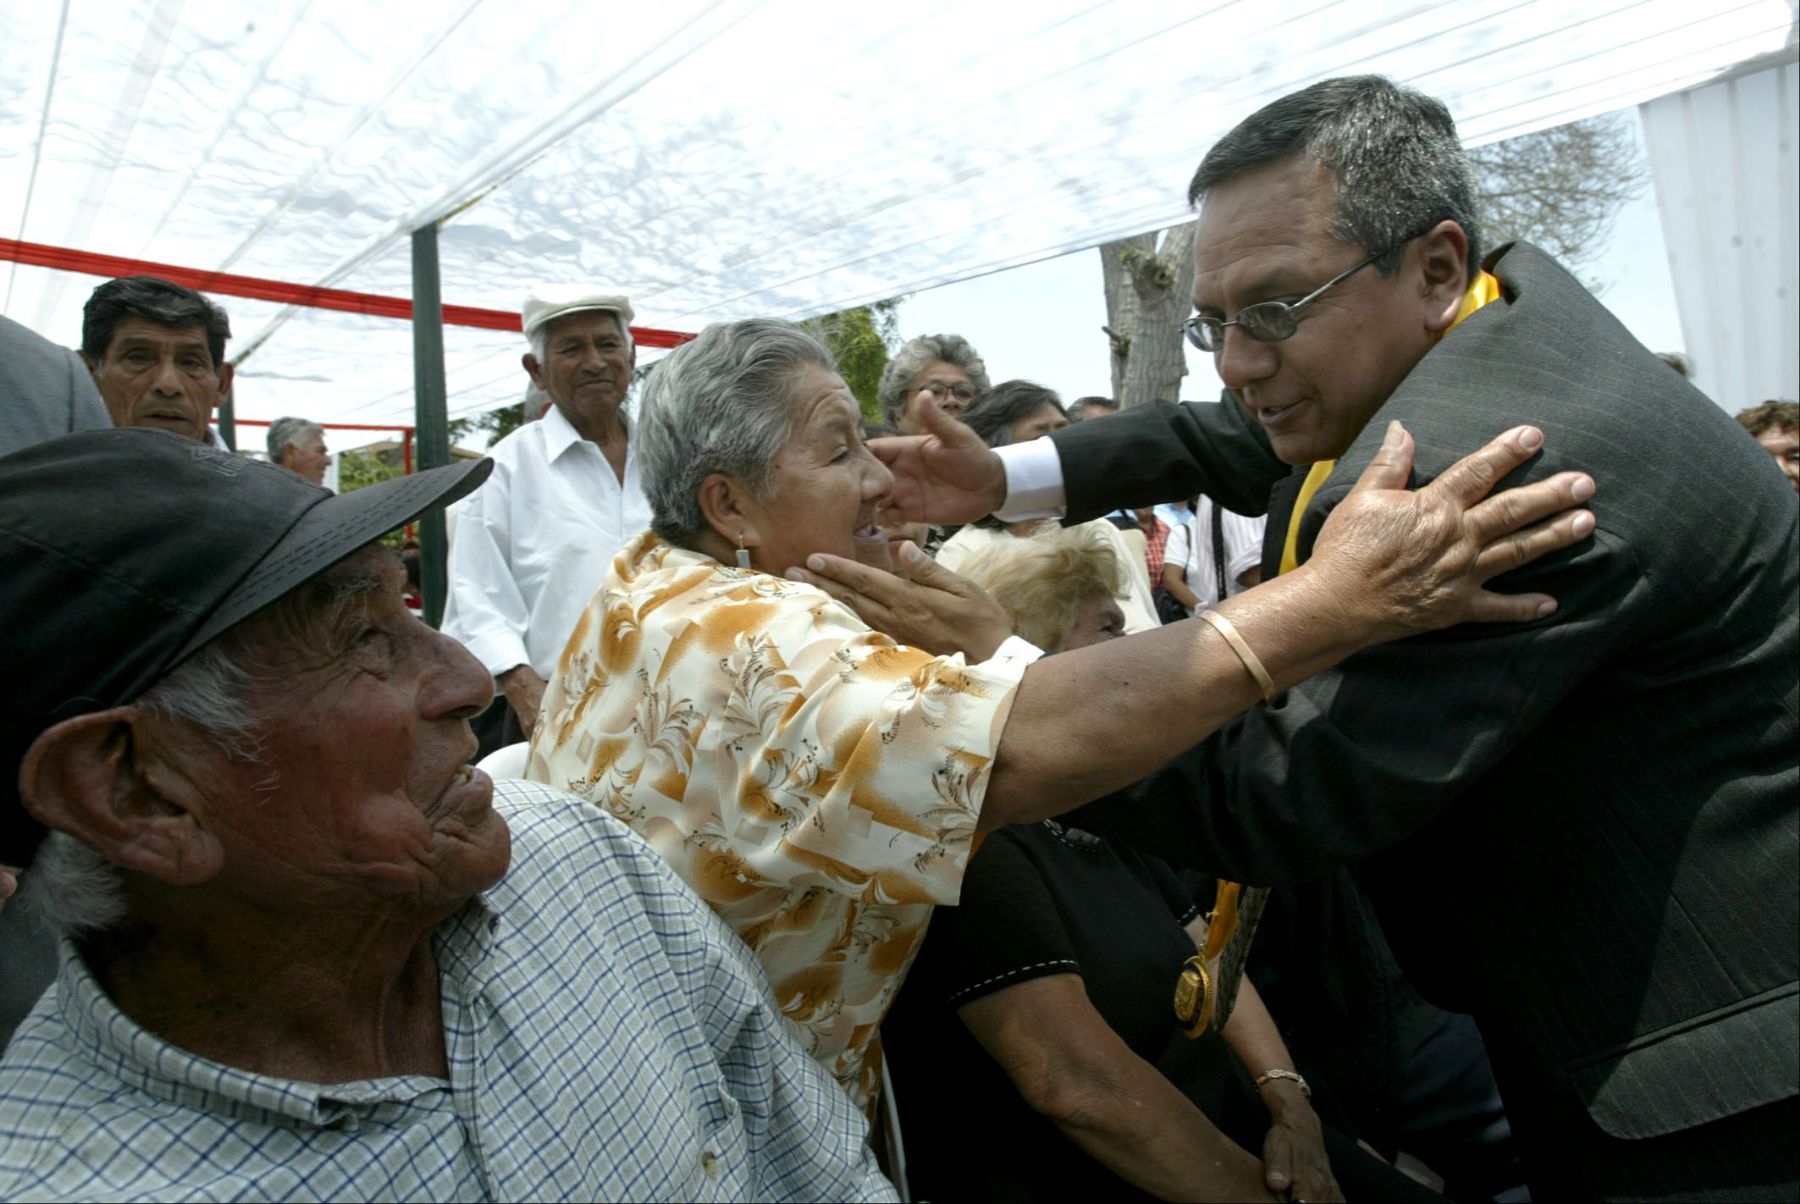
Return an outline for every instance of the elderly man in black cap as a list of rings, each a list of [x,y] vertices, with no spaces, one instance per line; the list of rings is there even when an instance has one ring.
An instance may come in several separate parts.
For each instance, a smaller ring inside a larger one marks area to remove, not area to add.
[[[12,907],[40,908],[64,934],[59,976],[0,1058],[0,1198],[893,1198],[866,1149],[862,1117],[794,1040],[746,951],[646,847],[602,811],[536,786],[494,783],[463,765],[473,745],[467,720],[487,703],[492,682],[478,661],[403,607],[398,559],[374,541],[383,533],[469,493],[490,471],[486,460],[410,476],[337,497],[286,472],[155,431],[116,430],[69,436],[0,459],[0,549],[9,573],[0,608],[14,638],[15,680],[0,727],[0,862],[31,862]]]

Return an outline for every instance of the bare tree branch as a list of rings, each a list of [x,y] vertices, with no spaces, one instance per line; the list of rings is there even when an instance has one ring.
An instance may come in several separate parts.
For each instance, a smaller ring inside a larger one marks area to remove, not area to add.
[[[1519,239],[1531,240],[1572,267],[1584,265],[1602,250],[1620,206],[1641,194],[1647,183],[1647,173],[1626,117],[1616,115],[1594,118],[1514,138],[1469,151],[1477,181],[1479,211],[1490,247]]]

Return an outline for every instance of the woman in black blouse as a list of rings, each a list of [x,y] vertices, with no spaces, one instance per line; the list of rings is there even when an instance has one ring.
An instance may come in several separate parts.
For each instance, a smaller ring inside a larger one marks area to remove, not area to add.
[[[1140,1194],[1169,1199],[1438,1199],[1318,1121],[1274,1023],[1246,979],[1224,1028],[1191,1040],[1182,1033],[1174,1006],[1176,979],[1204,936],[1204,922],[1176,873],[1155,859],[1055,823],[1004,828],[989,837],[969,866],[959,907],[940,910],[906,989],[884,1028],[915,1198],[1008,1200],[1111,1199]],[[1119,568],[1110,549],[1070,531],[1029,547],[1005,548],[963,570],[978,583],[1006,582],[999,599],[1028,638],[1052,651],[1106,638],[1119,627],[1106,616]]]

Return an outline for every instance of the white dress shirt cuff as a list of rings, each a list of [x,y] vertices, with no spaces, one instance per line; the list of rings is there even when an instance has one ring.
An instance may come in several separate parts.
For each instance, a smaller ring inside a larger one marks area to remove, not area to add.
[[[994,516],[1005,522],[1015,522],[1038,518],[1062,518],[1066,511],[1063,476],[1060,459],[1052,440],[1044,437],[996,448],[1006,474],[1007,500]]]
[[[988,663],[1003,662],[1020,667],[1032,663],[1046,655],[1043,650],[1018,636],[1010,636],[998,647]]]

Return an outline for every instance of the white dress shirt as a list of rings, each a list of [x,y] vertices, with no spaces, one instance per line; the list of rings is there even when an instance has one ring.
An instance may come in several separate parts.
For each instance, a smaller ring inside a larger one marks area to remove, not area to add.
[[[1039,438],[996,448],[1005,470],[1007,486],[1006,502],[993,516],[1008,523],[1047,517],[1062,518],[1066,512],[1065,491],[1060,459],[1050,438]]]
[[[1210,498],[1201,495],[1193,522],[1172,529],[1165,548],[1164,565],[1182,568],[1187,586],[1196,596],[1201,609],[1219,602],[1216,564],[1212,542],[1212,512],[1216,504]],[[1261,564],[1266,517],[1249,518],[1223,509],[1221,528],[1225,543],[1224,554],[1228,597],[1237,595],[1247,588],[1240,581],[1242,575]]]
[[[997,448],[1007,479],[1007,501],[994,516],[1008,523],[1043,517],[1061,518],[1067,511],[1061,460],[1051,439],[1041,438]],[[1211,498],[1200,497],[1198,510],[1189,523],[1172,523],[1163,563],[1185,566],[1187,584],[1204,607],[1218,601],[1211,547]],[[1223,513],[1229,597],[1245,589],[1238,581],[1242,574],[1260,563],[1266,517],[1246,518],[1228,510]],[[1194,550],[1197,544],[1200,555],[1198,572]]]
[[[443,630],[464,644],[496,677],[523,663],[548,679],[571,632],[619,548],[649,525],[651,516],[630,443],[622,483],[598,445],[584,439],[554,405],[541,418],[518,429],[489,450],[496,466],[490,478],[460,506],[448,564],[449,592]]]

